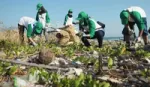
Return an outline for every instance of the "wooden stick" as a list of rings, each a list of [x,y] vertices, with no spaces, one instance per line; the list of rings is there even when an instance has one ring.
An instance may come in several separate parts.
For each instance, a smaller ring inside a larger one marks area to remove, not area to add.
[[[61,68],[54,66],[50,66],[42,64],[38,64],[25,62],[13,60],[3,59],[0,58],[0,61],[12,63],[17,64],[28,66],[35,67],[43,68],[53,70],[58,70],[58,69],[62,71],[67,71],[69,69],[67,68]]]

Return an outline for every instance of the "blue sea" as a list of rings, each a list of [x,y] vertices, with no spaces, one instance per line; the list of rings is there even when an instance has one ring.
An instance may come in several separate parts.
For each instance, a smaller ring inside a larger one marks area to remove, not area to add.
[[[122,40],[124,38],[122,37],[104,37],[104,40]]]

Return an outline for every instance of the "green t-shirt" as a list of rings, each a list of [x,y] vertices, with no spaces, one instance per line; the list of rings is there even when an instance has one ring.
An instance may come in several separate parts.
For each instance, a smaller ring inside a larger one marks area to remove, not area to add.
[[[139,29],[140,30],[144,30],[145,26],[144,21],[139,12],[135,11],[134,11],[130,13],[131,17],[133,18]]]
[[[33,28],[34,28],[32,24],[28,24],[27,31],[27,38],[29,38],[33,36]]]
[[[50,23],[50,18],[48,12],[41,14],[42,18],[43,18],[44,18],[45,22],[46,23]],[[40,20],[39,13],[37,13],[36,17],[36,21],[39,21]],[[44,17],[43,17],[43,16],[44,16]]]
[[[88,18],[89,19],[84,19],[84,21],[79,23],[79,27],[81,28],[83,26],[87,26],[89,30],[90,38],[93,38],[95,34],[96,26],[95,22],[92,20]]]

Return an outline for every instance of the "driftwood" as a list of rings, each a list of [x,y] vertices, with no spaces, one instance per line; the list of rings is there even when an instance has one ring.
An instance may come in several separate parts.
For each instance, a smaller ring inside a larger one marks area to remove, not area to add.
[[[0,61],[7,62],[15,64],[23,65],[27,66],[36,67],[43,68],[47,69],[54,70],[67,71],[69,69],[67,68],[60,68],[56,66],[52,66],[41,64],[31,63],[19,61],[13,60],[4,59],[0,58]]]

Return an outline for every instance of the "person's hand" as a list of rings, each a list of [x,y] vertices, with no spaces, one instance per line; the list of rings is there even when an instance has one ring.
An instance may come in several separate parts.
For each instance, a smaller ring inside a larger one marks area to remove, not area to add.
[[[60,29],[56,29],[57,33],[58,32],[62,31]]]
[[[45,26],[45,28],[49,28],[50,27],[50,23],[46,23]]]
[[[34,42],[33,41],[33,46],[37,46],[38,45]]]
[[[136,42],[141,42],[141,37],[137,37],[136,40]]]
[[[81,31],[75,35],[78,35],[76,36],[82,37],[83,36],[83,32]]]
[[[85,34],[87,35],[83,35],[83,37],[90,39],[90,35],[88,34],[89,35]]]

